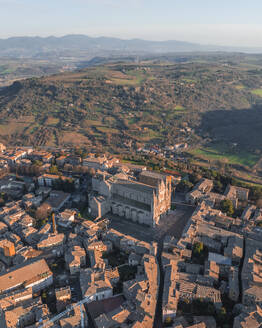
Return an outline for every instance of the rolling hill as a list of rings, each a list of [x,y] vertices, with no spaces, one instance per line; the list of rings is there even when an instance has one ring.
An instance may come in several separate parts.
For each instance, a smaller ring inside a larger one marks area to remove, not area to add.
[[[59,74],[41,78],[33,78],[16,82],[0,91],[0,137],[2,142],[17,145],[65,146],[80,145],[101,148],[116,152],[149,144],[165,145],[184,142],[194,146],[211,138],[213,141],[219,138],[225,142],[221,135],[225,129],[223,121],[230,120],[228,133],[239,123],[239,119],[245,125],[245,113],[251,112],[253,119],[260,120],[260,113],[252,107],[260,108],[262,98],[257,91],[262,84],[262,75],[261,58],[256,58],[256,65],[221,61],[200,60],[183,63],[175,63],[149,60],[141,63],[116,63],[93,67],[74,72]],[[247,144],[240,140],[239,146],[250,148],[251,139]],[[232,142],[236,142],[235,138],[227,138]],[[250,119],[246,125],[250,130]],[[259,143],[254,143],[254,147],[258,147]],[[238,120],[238,112],[241,113]],[[219,113],[217,117],[213,113]]]

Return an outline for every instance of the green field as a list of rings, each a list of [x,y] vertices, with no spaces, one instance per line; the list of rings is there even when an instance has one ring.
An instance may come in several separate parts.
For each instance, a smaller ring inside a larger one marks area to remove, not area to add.
[[[188,83],[195,83],[198,81],[196,79],[184,78],[181,80],[184,81]]]
[[[104,133],[118,133],[118,130],[113,128],[102,126],[96,126],[96,128],[99,132]]]
[[[180,105],[176,105],[175,110],[180,111],[182,111],[186,109],[184,107]]]
[[[255,89],[251,91],[251,93],[259,96],[262,97],[262,89]]]
[[[138,71],[129,71],[124,74],[120,72],[113,72],[110,77],[110,74],[108,74],[108,78],[115,84],[119,85],[138,86],[140,85],[147,80],[147,79],[152,80],[155,78],[151,76],[140,70]]]
[[[245,86],[243,85],[236,85],[235,87],[237,90],[241,90],[245,89]]]
[[[236,153],[233,152],[225,149],[224,150],[222,146],[218,146],[213,148],[210,147],[202,148],[195,149],[191,151],[191,154],[201,157],[204,159],[215,160],[230,164],[238,164],[250,167],[253,167],[257,162],[259,158],[257,155],[243,151],[240,151]]]
[[[58,124],[59,122],[59,118],[53,117],[48,117],[45,123],[46,124],[50,126],[54,126]]]
[[[10,67],[6,65],[1,65],[0,68],[0,74],[9,74],[14,72],[15,71],[15,67]]]

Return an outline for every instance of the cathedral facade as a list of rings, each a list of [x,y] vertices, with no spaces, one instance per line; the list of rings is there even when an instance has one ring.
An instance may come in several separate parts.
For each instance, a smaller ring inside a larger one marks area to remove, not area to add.
[[[122,174],[111,176],[107,174],[98,175],[93,178],[92,183],[94,194],[90,199],[89,203],[93,216],[99,217],[104,215],[109,212],[137,223],[151,226],[155,226],[158,222],[161,216],[169,211],[171,206],[171,196],[172,190],[170,177],[160,174],[148,171],[142,171],[137,179],[131,179],[127,176]]]

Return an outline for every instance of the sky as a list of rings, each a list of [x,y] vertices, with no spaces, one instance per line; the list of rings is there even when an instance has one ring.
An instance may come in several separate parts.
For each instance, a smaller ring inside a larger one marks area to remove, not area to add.
[[[0,0],[0,38],[6,38],[14,36],[60,36],[68,34],[83,34],[91,36],[104,36],[117,37],[125,39],[140,38],[151,40],[177,40],[193,42],[203,44],[234,46],[243,46],[262,47],[262,0],[127,0]]]

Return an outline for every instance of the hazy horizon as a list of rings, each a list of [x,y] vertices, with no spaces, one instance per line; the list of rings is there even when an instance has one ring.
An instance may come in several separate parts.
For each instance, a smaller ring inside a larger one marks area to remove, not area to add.
[[[159,41],[175,40],[208,45],[248,47],[262,47],[262,26],[261,22],[262,2],[257,0],[252,1],[248,4],[242,0],[225,0],[215,3],[205,0],[198,1],[190,0],[182,2],[175,0],[165,0],[161,2],[153,0],[64,0],[61,6],[61,0],[47,0],[42,2],[33,0],[0,0],[0,38],[6,38],[18,36],[61,36],[71,34],[81,34],[93,37],[115,37],[123,39],[139,39]]]
[[[130,40],[136,40],[163,42],[174,41],[191,43],[193,44],[205,46],[223,46],[227,47],[244,48],[262,48],[262,44],[257,46],[247,45],[232,44],[218,43],[199,42],[190,40],[174,38],[172,39],[157,38],[135,37],[137,36],[131,37],[125,37],[114,35],[109,35],[105,34],[97,35],[95,34],[93,35],[81,33],[68,33],[66,34],[60,34],[54,35],[56,34],[39,35],[35,34],[29,35],[23,35],[21,34],[13,35],[5,37],[0,37],[1,40],[6,40],[12,38],[24,38],[28,37],[37,38],[37,37],[44,38],[57,37],[57,38],[69,36],[75,36],[80,35],[93,38],[114,38],[121,39],[125,41]]]

